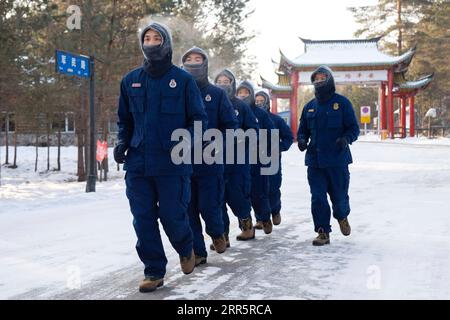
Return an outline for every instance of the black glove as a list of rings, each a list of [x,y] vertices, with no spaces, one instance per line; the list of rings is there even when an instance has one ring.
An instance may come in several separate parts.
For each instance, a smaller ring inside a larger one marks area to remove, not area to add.
[[[348,142],[346,138],[345,137],[341,137],[336,140],[336,144],[337,144],[340,150],[341,151],[345,149],[348,145]]]
[[[307,143],[304,139],[300,139],[298,142],[298,147],[301,152],[305,151],[307,148]]]
[[[119,164],[121,164],[125,162],[126,155],[125,154],[128,148],[127,144],[123,142],[119,142],[115,147],[113,152],[114,154],[114,160]]]

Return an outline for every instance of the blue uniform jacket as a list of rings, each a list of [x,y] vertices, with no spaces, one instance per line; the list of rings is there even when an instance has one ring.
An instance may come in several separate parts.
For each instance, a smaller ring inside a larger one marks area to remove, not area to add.
[[[255,129],[255,130],[259,129],[258,121],[251,109],[248,105],[241,100],[234,96],[231,100],[238,122],[238,128],[243,129],[241,130]],[[248,145],[246,142],[246,153],[245,158],[247,162],[244,164],[237,164],[237,149],[235,145],[234,160],[234,164],[229,164],[225,166],[225,173],[240,173],[249,171],[248,154]]]
[[[274,124],[270,118],[269,113],[261,108],[254,105],[250,107],[252,111],[255,115],[257,119],[259,125],[259,129],[267,129],[267,148],[269,149],[264,151],[269,151],[269,155],[271,146],[270,141],[270,131],[271,129],[275,129],[275,125]],[[260,174],[260,168],[262,165],[259,161],[259,157],[258,159],[258,163],[251,166],[251,169],[252,175]],[[259,139],[259,133],[258,135],[258,141]],[[268,165],[263,165],[266,166],[268,166]],[[259,144],[258,147],[259,149]]]
[[[224,91],[215,85],[210,84],[200,89],[208,118],[208,129],[214,128],[220,130],[224,135],[226,129],[236,129],[238,125],[238,121],[235,114],[234,109],[229,99]],[[223,174],[224,170],[224,164],[194,164],[194,176],[199,175],[206,175]],[[225,140],[224,142],[224,148],[225,146]]]
[[[272,121],[269,116],[269,113],[261,108],[257,107],[258,106],[254,106],[250,108],[256,117],[259,125],[260,130],[261,129],[265,129],[269,130],[271,129],[275,129],[274,123]]]
[[[204,130],[207,126],[207,117],[199,89],[191,75],[176,66],[172,66],[166,74],[159,78],[152,78],[140,67],[127,74],[121,81],[118,114],[119,140],[124,141],[129,147],[125,161],[124,170],[148,176],[175,175],[188,175],[192,173],[192,165],[188,164],[175,165],[171,160],[170,152],[172,147],[178,142],[171,141],[171,135],[174,130],[180,128],[188,129],[193,136],[194,121],[202,121]]]
[[[302,112],[297,137],[298,140],[303,139],[309,142],[305,158],[305,165],[320,168],[345,166],[353,162],[350,150],[348,146],[341,151],[335,141],[341,137],[345,137],[349,144],[357,140],[360,131],[351,102],[345,97],[339,94],[335,94],[328,102],[320,105],[316,98],[306,104]]]
[[[280,158],[281,156],[281,152],[287,151],[290,147],[292,144],[294,139],[293,136],[292,132],[290,128],[287,124],[285,120],[278,115],[277,114],[269,113],[270,118],[274,124],[275,128],[279,130],[280,146],[279,144]]]

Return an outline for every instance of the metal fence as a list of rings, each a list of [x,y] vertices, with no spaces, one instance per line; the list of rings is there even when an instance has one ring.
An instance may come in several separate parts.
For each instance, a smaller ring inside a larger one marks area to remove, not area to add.
[[[423,136],[431,138],[442,137],[450,137],[450,126],[430,126],[432,127],[418,128],[415,129],[415,137],[419,137]],[[402,131],[402,127],[394,127],[394,137],[399,138],[403,137]],[[372,134],[381,134],[377,129],[367,129],[365,133]],[[406,137],[409,137],[409,127],[406,130]],[[364,135],[364,129],[361,129],[361,135]]]

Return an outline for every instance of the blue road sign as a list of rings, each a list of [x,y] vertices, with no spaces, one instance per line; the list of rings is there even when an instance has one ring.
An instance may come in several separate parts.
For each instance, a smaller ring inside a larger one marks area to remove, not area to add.
[[[290,127],[290,111],[281,111],[283,112],[278,112],[278,115],[285,120],[288,126]]]
[[[60,73],[78,76],[81,77],[90,77],[90,60],[88,56],[78,55],[70,53],[64,51],[56,50],[56,71]]]

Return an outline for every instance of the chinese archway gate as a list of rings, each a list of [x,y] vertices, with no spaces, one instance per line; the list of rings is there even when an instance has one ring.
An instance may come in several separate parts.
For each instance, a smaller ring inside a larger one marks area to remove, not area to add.
[[[269,90],[272,96],[272,112],[278,112],[278,99],[289,99],[290,111],[290,126],[295,136],[297,131],[298,121],[298,91],[300,85],[311,85],[310,77],[314,69],[321,65],[327,65],[333,70],[336,84],[362,84],[379,87],[379,110],[378,114],[380,130],[386,130],[389,138],[394,138],[394,99],[400,99],[399,133],[401,137],[407,137],[407,113],[409,113],[409,136],[413,137],[415,133],[415,112],[414,107],[415,97],[420,90],[426,88],[433,78],[433,74],[424,77],[414,81],[407,81],[405,75],[417,49],[411,48],[400,56],[391,56],[379,51],[378,44],[380,37],[370,39],[338,40],[311,40],[300,38],[304,45],[304,53],[295,59],[289,59],[280,51],[281,57],[277,67],[278,83],[274,84],[261,77],[263,87]]]

